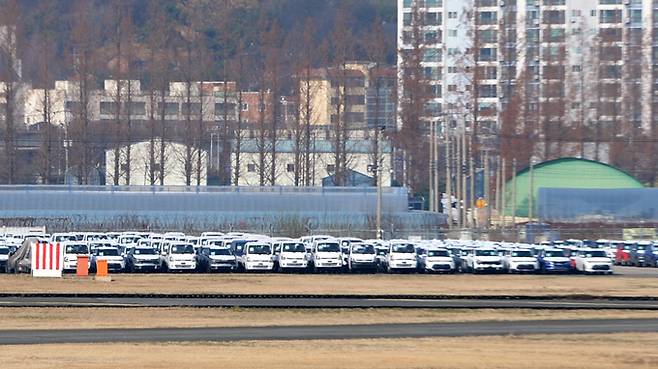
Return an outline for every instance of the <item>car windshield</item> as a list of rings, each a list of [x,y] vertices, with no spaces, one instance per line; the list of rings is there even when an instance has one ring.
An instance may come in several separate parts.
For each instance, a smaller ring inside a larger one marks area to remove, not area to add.
[[[149,248],[137,248],[135,249],[134,250],[134,254],[137,255],[156,255],[156,250]]]
[[[118,250],[116,249],[100,249],[96,251],[97,256],[118,256],[119,254]]]
[[[647,246],[645,245],[637,245],[637,249],[638,251],[642,251],[646,250]]]
[[[593,251],[589,251],[585,252],[585,257],[589,258],[592,257],[607,257],[606,253],[603,251],[595,250],[591,250]]]
[[[565,255],[563,251],[559,250],[549,250],[551,251],[546,251],[544,256],[547,257],[565,257]]]
[[[447,250],[428,250],[427,252],[427,256],[430,257],[448,257],[450,256]]]
[[[171,248],[171,253],[174,254],[194,254],[194,249],[192,245],[173,245]]]
[[[415,249],[413,245],[411,244],[397,244],[392,246],[392,252],[397,253],[415,253]]]
[[[271,249],[270,245],[251,245],[249,246],[248,247],[248,252],[249,254],[253,254],[266,255],[271,254]]]
[[[531,251],[527,250],[515,250],[517,251],[512,251],[511,256],[514,257],[532,257],[532,255]]]
[[[4,248],[0,248],[0,255],[8,255],[10,250],[8,249],[10,248],[6,248],[2,247]]]
[[[300,243],[285,243],[282,248],[282,252],[306,252],[306,250],[304,244]]]
[[[133,244],[138,242],[141,238],[136,236],[134,237],[121,237],[119,243],[128,244]]]
[[[355,254],[375,254],[375,250],[374,246],[370,245],[353,245],[352,248],[352,253]]]
[[[217,256],[224,255],[231,255],[231,253],[229,249],[227,248],[211,248],[213,249],[209,249],[209,255]]]
[[[339,252],[341,251],[340,246],[336,243],[321,243],[317,245],[317,252]]]
[[[498,256],[499,254],[497,250],[476,250],[475,255],[478,256]]]
[[[88,250],[87,245],[77,244],[73,245],[67,245],[65,251],[65,253],[70,254],[87,254]]]

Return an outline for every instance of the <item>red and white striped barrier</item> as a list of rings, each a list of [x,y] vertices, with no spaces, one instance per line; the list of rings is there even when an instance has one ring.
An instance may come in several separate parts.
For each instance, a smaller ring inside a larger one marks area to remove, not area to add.
[[[31,268],[33,277],[62,277],[63,266],[64,262],[64,248],[58,243],[54,244],[45,242],[36,242],[32,244],[31,255]]]

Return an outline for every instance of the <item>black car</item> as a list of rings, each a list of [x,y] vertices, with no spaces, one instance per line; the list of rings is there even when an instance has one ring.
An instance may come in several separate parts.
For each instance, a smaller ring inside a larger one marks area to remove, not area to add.
[[[160,256],[156,249],[145,246],[139,246],[128,249],[125,258],[125,269],[130,272],[143,271],[148,271],[153,272],[159,270],[161,267]]]
[[[230,271],[237,269],[237,260],[235,256],[228,247],[202,247],[197,250],[196,261],[198,270],[207,272],[223,270]]]

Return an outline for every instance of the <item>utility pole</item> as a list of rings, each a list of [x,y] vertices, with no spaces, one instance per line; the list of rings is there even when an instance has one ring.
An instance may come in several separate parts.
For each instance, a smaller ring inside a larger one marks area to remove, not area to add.
[[[484,198],[487,203],[485,212],[486,212],[485,228],[488,229],[490,224],[491,213],[490,208],[491,210],[490,201],[490,186],[489,163],[489,158],[488,151],[484,151],[484,163],[483,167],[484,173],[483,172],[484,192]]]
[[[498,221],[500,225],[500,199],[501,181],[500,183],[501,175],[501,158],[498,154],[495,161],[496,165],[495,178],[495,187],[494,204],[494,208],[496,209],[498,216]]]
[[[434,173],[434,211],[438,212],[441,207],[441,191],[439,191],[439,128],[439,122],[434,122],[434,137],[432,141],[434,145],[434,162],[432,165],[432,170]]]
[[[446,194],[447,202],[446,202],[448,218],[448,228],[451,229],[452,227],[452,188],[451,165],[450,146],[451,144],[449,134],[449,130],[446,122],[446,127],[444,135],[445,135],[445,139],[446,155],[445,159],[446,167]]]
[[[534,215],[534,159],[532,156],[530,160],[529,175],[529,180],[530,184],[528,206],[528,218],[529,222],[532,222]]]
[[[460,169],[461,173],[462,187],[463,213],[463,224],[466,228],[468,215],[467,210],[467,200],[468,196],[467,181],[466,183],[467,177],[467,161],[466,159],[467,155],[466,132],[466,117],[464,117],[462,133],[461,139],[462,143],[462,155],[461,162],[462,166]]]
[[[376,133],[378,141],[376,157],[377,184],[377,197],[376,220],[376,225],[377,239],[382,239],[382,229],[381,225],[382,217],[382,162],[383,162],[381,153],[382,153],[381,133],[379,128],[377,128]]]
[[[433,180],[434,170],[433,166],[434,164],[434,121],[429,121],[429,163],[428,167],[429,173],[428,171],[429,189],[429,198],[428,211],[434,211],[434,190],[433,186],[434,182]]]
[[[476,227],[475,200],[475,178],[474,163],[474,159],[473,154],[474,156],[472,141],[469,152],[469,165],[470,187],[469,205],[470,211],[470,219],[471,227],[474,228]]]
[[[456,165],[455,170],[456,190],[457,214],[458,226],[460,229],[463,227],[462,216],[462,211],[461,202],[463,190],[462,187],[462,174],[461,147],[461,140],[459,135],[455,137],[456,154],[455,159]],[[461,134],[460,132],[457,133]]]
[[[501,223],[503,229],[506,224],[505,212],[506,210],[506,162],[505,158],[502,158],[501,163],[501,199],[500,197],[501,202],[501,206],[499,211],[501,216]]]
[[[517,165],[516,158],[514,158],[512,164],[513,177],[512,188],[512,225],[515,229],[516,224],[516,220],[517,200],[517,177],[516,173],[517,173],[516,167]]]

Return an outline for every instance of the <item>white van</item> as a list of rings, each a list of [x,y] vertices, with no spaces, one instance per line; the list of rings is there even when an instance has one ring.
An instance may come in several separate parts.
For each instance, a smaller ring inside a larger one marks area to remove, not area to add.
[[[244,246],[242,255],[239,256],[239,261],[240,267],[246,271],[255,270],[266,270],[270,271],[273,270],[274,266],[273,247],[269,243],[258,241],[253,242],[247,242]]]
[[[339,241],[334,239],[325,239],[321,240],[315,241],[312,247],[312,256],[311,260],[313,267],[316,272],[320,269],[330,269],[337,270],[343,268],[343,260]]]
[[[196,270],[196,257],[195,250],[192,244],[184,242],[172,242],[167,243],[166,252],[162,256],[162,267],[169,271],[175,271]]]
[[[308,256],[305,245],[300,241],[288,240],[290,241],[282,241],[278,242],[278,264],[279,272],[288,269],[303,270],[307,268],[308,264]]]
[[[406,241],[391,241],[389,248],[389,251],[386,257],[386,266],[389,273],[395,270],[405,270],[412,271],[417,269],[417,262],[415,245]]]

